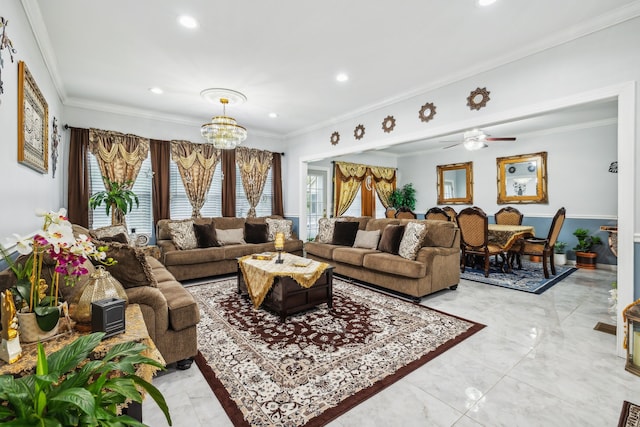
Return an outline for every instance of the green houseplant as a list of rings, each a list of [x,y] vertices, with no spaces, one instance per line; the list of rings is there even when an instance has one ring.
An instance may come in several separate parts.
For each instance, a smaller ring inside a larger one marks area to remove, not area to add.
[[[596,267],[597,253],[593,251],[593,247],[602,243],[602,241],[600,237],[592,235],[589,230],[582,228],[578,228],[572,233],[578,239],[578,243],[573,249],[576,255],[576,268],[595,269]]]
[[[139,205],[139,198],[131,189],[133,181],[129,180],[122,183],[111,181],[106,177],[102,177],[105,183],[105,190],[94,193],[89,200],[89,205],[93,210],[104,204],[106,216],[111,213],[112,225],[121,224],[125,224],[125,215],[133,209],[134,202],[137,208]]]
[[[58,351],[46,356],[42,344],[38,342],[36,373],[16,379],[9,375],[0,376],[0,400],[6,403],[0,406],[0,423],[4,426],[20,427],[25,426],[146,426],[130,416],[118,414],[118,407],[127,401],[142,402],[142,394],[136,386],[144,390],[158,405],[165,415],[167,422],[172,425],[168,408],[164,398],[157,388],[135,374],[136,365],[149,365],[162,369],[162,365],[154,360],[141,355],[146,346],[135,342],[128,342],[113,346],[101,360],[85,360],[100,342],[105,333],[95,333],[82,336],[69,345]]]
[[[414,211],[416,204],[416,191],[413,187],[412,182],[404,185],[401,189],[395,189],[391,194],[389,198],[391,205],[397,210],[401,210],[401,209]]]

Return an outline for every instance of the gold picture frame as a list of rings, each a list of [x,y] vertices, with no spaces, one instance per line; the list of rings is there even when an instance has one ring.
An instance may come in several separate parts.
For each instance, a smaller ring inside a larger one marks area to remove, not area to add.
[[[473,204],[473,162],[462,163],[442,165],[437,165],[437,189],[438,193],[437,200],[437,205],[450,204]]]
[[[43,174],[48,173],[48,105],[24,61],[19,61],[18,66],[18,162]]]
[[[527,203],[548,203],[547,180],[547,151],[537,153],[497,158],[498,190],[497,204],[518,203],[522,204]]]

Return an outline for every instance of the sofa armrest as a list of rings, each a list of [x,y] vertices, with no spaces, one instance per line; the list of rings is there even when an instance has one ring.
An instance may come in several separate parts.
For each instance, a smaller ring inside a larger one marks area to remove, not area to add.
[[[149,286],[141,286],[139,287],[129,288],[124,291],[127,293],[129,304],[139,304],[150,336],[154,340],[168,329],[169,322],[168,315],[168,307],[167,302],[163,294],[158,288]]]
[[[435,257],[438,256],[444,256],[444,257],[453,255],[458,256],[460,251],[459,248],[432,247],[422,247],[418,252],[416,259],[417,262],[424,263],[428,265],[432,264]]]

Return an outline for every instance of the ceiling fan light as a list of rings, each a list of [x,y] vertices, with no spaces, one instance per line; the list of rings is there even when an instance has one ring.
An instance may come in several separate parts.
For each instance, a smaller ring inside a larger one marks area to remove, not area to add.
[[[487,147],[487,145],[481,140],[477,138],[469,138],[464,140],[463,145],[467,150],[472,151],[478,150]]]

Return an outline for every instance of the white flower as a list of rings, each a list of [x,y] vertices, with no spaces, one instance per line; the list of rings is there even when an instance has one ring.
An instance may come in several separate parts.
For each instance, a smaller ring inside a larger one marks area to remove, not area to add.
[[[32,246],[33,240],[30,238],[22,237],[14,233],[13,235],[14,239],[7,239],[7,244],[4,246],[8,247],[15,246],[18,252],[23,255],[27,255],[31,253],[33,249],[32,250]]]
[[[75,239],[71,227],[63,224],[52,223],[42,235],[52,247],[55,253],[59,253],[61,249],[68,248],[75,244]]]
[[[48,216],[51,220],[52,223],[57,224],[63,224],[67,225],[71,228],[71,225],[66,216],[67,212],[68,211],[64,208],[60,208],[58,212],[49,212]]]

